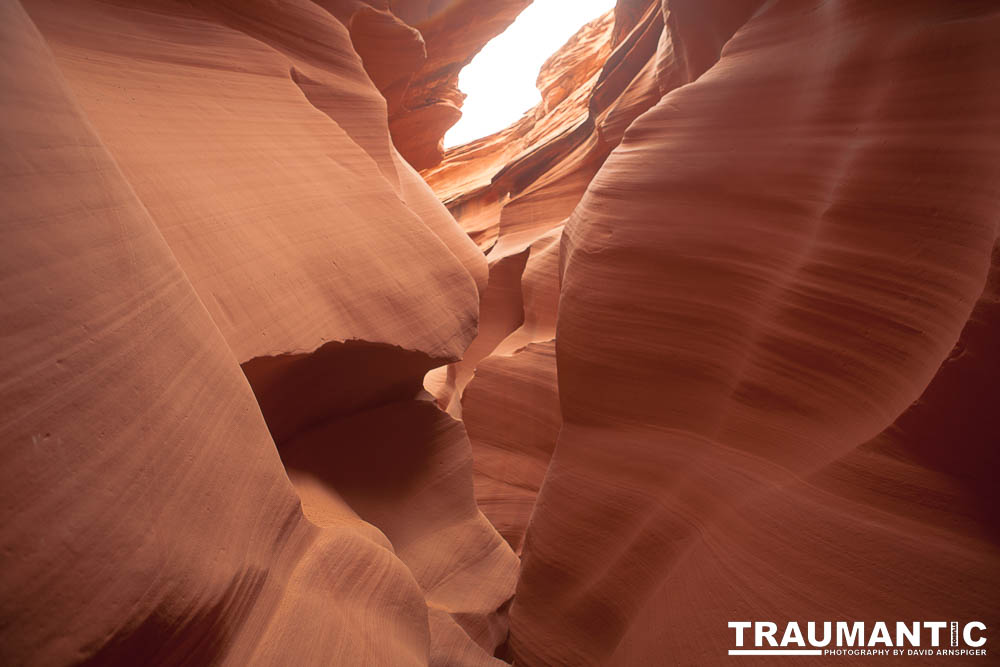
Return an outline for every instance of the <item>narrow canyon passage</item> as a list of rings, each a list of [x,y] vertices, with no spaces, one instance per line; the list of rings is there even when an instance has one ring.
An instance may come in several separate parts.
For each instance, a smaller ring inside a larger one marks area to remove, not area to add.
[[[762,651],[802,649],[798,664],[955,663],[989,664],[1000,608],[998,490],[1000,381],[1000,6],[989,0],[619,0],[580,28],[540,67],[537,105],[500,131],[445,150],[445,134],[463,115],[459,73],[531,5],[531,0],[13,0],[0,6],[2,154],[0,429],[0,664],[18,665],[610,666],[760,664]],[[908,621],[948,621],[951,643],[921,635],[927,653],[906,656],[872,629]],[[861,643],[806,644],[784,629],[810,620],[863,624]],[[734,639],[732,622],[776,623],[777,635]]]

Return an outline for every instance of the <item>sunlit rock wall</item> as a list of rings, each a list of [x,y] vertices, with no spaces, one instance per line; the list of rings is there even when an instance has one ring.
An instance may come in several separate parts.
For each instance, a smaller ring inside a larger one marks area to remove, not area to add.
[[[481,330],[511,332],[501,343],[473,341],[474,357],[428,375],[427,385],[453,414],[462,415],[472,438],[479,504],[523,558],[511,619],[510,657],[525,665],[715,664],[732,644],[727,621],[746,618],[875,620],[924,617],[996,619],[998,566],[995,471],[1000,434],[988,406],[997,402],[996,244],[999,206],[997,53],[1000,15],[992,3],[692,2],[620,2],[614,14],[585,28],[541,71],[542,104],[507,130],[456,149],[424,176],[489,259],[491,281],[483,300]]]
[[[459,115],[458,70],[529,3],[468,0],[23,1],[0,6],[3,202],[0,218],[0,367],[0,663],[15,665],[603,665],[716,664],[731,645],[730,620],[1000,620],[997,504],[1000,290],[1000,10],[993,1],[627,0],[581,29],[538,73],[542,103],[510,128],[443,154],[440,137]]]

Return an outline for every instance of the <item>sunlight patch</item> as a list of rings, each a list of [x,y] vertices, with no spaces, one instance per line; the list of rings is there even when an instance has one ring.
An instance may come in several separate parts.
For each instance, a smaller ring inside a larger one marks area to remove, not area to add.
[[[445,134],[444,146],[448,148],[470,142],[508,127],[542,99],[534,84],[544,62],[584,25],[614,7],[616,0],[535,0],[507,30],[489,42],[460,74],[459,87],[467,96],[462,109],[462,119]]]

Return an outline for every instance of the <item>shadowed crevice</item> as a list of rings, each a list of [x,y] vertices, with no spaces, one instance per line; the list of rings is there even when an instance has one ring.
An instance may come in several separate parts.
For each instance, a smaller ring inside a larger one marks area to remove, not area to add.
[[[304,430],[328,421],[333,421],[376,406],[414,396],[421,388],[422,379],[427,371],[451,360],[435,359],[422,352],[404,349],[393,345],[356,340],[329,342],[311,353],[257,357],[241,365],[253,390],[273,438],[278,446]]]

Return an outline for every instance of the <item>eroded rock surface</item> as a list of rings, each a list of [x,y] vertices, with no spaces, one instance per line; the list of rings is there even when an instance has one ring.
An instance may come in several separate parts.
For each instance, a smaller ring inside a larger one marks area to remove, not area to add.
[[[508,129],[444,153],[440,138],[461,112],[458,72],[529,0],[142,0],[131,2],[24,0],[0,6],[1,193],[0,357],[0,660],[3,664],[587,665],[717,664],[732,646],[729,620],[887,620],[935,618],[1000,623],[997,499],[1000,305],[1000,11],[994,2],[814,0],[625,0],[581,29],[538,73],[541,103]],[[939,664],[939,658],[906,656],[907,663]]]
[[[8,461],[9,489],[34,508],[10,507],[4,538],[19,567],[5,567],[4,663],[127,662],[487,665],[507,634],[506,613],[516,580],[518,559],[474,504],[470,447],[463,427],[421,397],[421,379],[430,368],[460,358],[478,330],[478,304],[487,276],[485,259],[390,140],[386,103],[353,47],[347,2],[339,13],[312,3],[38,3],[6,8],[5,129],[8,210],[9,294],[12,349],[38,341],[9,359],[13,393],[1,402],[18,430],[3,441],[32,454]],[[361,416],[381,409],[404,439],[386,436],[377,458],[350,479],[367,479],[387,504],[381,512],[322,471],[323,458],[352,449],[371,454],[375,433],[350,428]],[[315,460],[314,477],[286,476],[279,453],[290,460]],[[67,543],[43,557],[37,552],[55,536]],[[381,463],[404,456],[411,464],[403,471]],[[58,606],[43,625],[32,625],[51,603]],[[425,511],[396,512],[419,497]],[[77,555],[63,568],[57,557],[66,550]],[[44,316],[58,337],[42,336]],[[29,457],[52,460],[48,473]]]
[[[530,319],[559,322],[537,338],[519,329],[450,387],[433,371],[427,383],[447,406],[460,402],[473,445],[480,505],[522,555],[522,572],[512,610],[511,653],[517,664],[711,664],[728,648],[727,622],[735,618],[811,618],[817,615],[864,620],[919,617],[931,606],[944,615],[998,617],[996,602],[975,592],[997,586],[996,517],[996,494],[981,471],[996,468],[998,432],[979,401],[997,401],[997,390],[980,384],[997,373],[988,337],[996,304],[990,259],[997,237],[998,188],[996,56],[997,11],[987,3],[890,5],[843,2],[669,2],[619,4],[614,14],[587,27],[551,60],[538,79],[544,102],[510,129],[454,150],[425,176],[497,270],[546,231],[562,235],[562,251],[548,278],[559,294]],[[539,353],[552,331],[556,358]],[[574,81],[567,97],[558,81]]]

